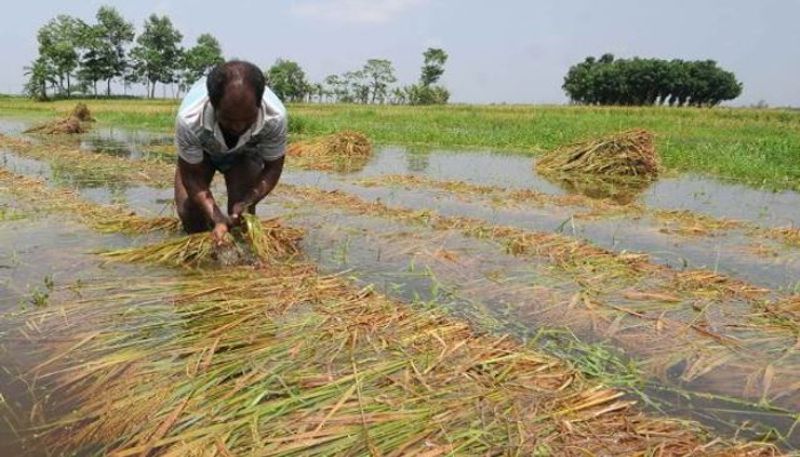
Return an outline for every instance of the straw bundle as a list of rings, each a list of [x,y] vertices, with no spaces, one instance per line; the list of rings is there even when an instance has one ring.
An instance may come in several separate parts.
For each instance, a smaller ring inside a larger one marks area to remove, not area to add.
[[[244,215],[244,226],[228,234],[226,242],[218,246],[208,233],[198,233],[170,239],[155,244],[106,252],[102,256],[116,261],[157,263],[166,265],[196,267],[216,263],[223,266],[242,264],[254,264],[288,260],[300,254],[298,243],[302,236],[301,230],[281,225],[277,219],[261,221],[250,215]],[[157,219],[152,222],[158,226],[161,219]]]
[[[644,130],[632,130],[596,139],[574,144],[559,148],[544,155],[535,162],[537,171],[544,173],[584,174],[599,176],[625,176],[648,177],[656,176],[660,170],[660,161],[653,144],[653,134]]]
[[[90,111],[85,103],[78,103],[74,108],[69,117],[74,118],[82,122],[94,122],[95,120],[91,115]]]
[[[24,132],[27,133],[60,134],[77,134],[84,133],[88,130],[85,123],[94,121],[88,108],[84,103],[78,103],[70,114],[66,118],[54,120],[44,124],[30,128]]]
[[[42,125],[36,126],[25,131],[25,133],[61,134],[74,134],[85,133],[87,130],[77,118],[69,117],[64,119],[55,120]]]
[[[372,145],[364,134],[352,131],[344,131],[312,140],[291,144],[287,150],[287,155],[292,158],[292,163],[296,164],[303,168],[327,171],[331,170],[340,171],[355,171],[363,167],[372,154]]]

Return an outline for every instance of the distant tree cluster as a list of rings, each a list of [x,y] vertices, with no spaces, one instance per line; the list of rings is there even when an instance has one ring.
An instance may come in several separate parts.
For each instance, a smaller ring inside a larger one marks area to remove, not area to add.
[[[136,83],[145,85],[148,95],[154,98],[156,83],[168,84],[177,83],[180,89],[184,90],[201,77],[213,66],[224,61],[219,43],[211,34],[204,34],[199,37],[195,46],[185,50],[181,45],[183,36],[174,26],[167,16],[152,15],[144,21],[142,33],[136,38],[133,24],[125,20],[114,7],[101,6],[96,15],[96,23],[89,24],[80,19],[65,15],[59,15],[40,28],[37,34],[38,56],[25,70],[28,80],[24,90],[29,96],[43,100],[53,95],[68,97],[77,93],[98,95],[98,82],[104,82],[106,95],[112,95],[112,80],[122,83],[124,88]]]
[[[321,83],[309,83],[303,70],[297,62],[279,58],[265,73],[269,85],[279,98],[288,101],[355,103],[368,104],[446,104],[449,99],[449,93],[445,87],[436,84],[443,74],[448,55],[442,49],[430,48],[423,55],[424,61],[419,82],[408,86],[392,86],[397,80],[392,62],[385,59],[369,59],[361,69],[327,76]]]
[[[40,28],[37,34],[38,56],[24,71],[28,79],[24,91],[31,97],[43,100],[53,96],[68,97],[75,95],[99,94],[98,83],[104,83],[106,96],[112,95],[112,82],[121,83],[124,94],[132,84],[141,84],[150,98],[155,97],[156,84],[177,85],[178,93],[184,92],[214,66],[225,61],[219,43],[211,34],[201,34],[192,48],[182,48],[183,36],[167,16],[150,15],[144,22],[141,33],[136,36],[133,24],[125,20],[115,8],[103,5],[97,12],[94,25],[67,15],[59,15]],[[422,54],[424,59],[419,82],[406,86],[395,86],[397,80],[392,62],[385,59],[369,59],[360,69],[326,77],[321,83],[310,83],[298,62],[279,58],[265,73],[268,84],[278,97],[289,102],[332,102],[374,104],[446,104],[450,95],[445,87],[437,84],[443,74],[448,55],[443,49],[429,48]]]
[[[642,105],[667,104],[671,106],[714,106],[723,101],[734,99],[741,94],[742,86],[731,72],[721,69],[714,60],[692,61],[633,58],[629,59],[615,59],[612,54],[606,54],[598,59],[589,56],[582,62],[570,68],[562,87],[573,102],[592,105]]]

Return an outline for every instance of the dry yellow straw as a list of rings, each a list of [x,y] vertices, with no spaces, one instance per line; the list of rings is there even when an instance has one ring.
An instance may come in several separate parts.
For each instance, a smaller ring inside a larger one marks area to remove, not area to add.
[[[287,150],[287,154],[291,159],[291,163],[301,167],[319,170],[354,171],[364,166],[372,153],[372,146],[366,136],[360,133],[352,131],[345,131],[307,141],[291,144]]]
[[[536,161],[536,168],[539,172],[548,173],[581,174],[599,176],[623,176],[646,177],[656,176],[661,168],[660,161],[653,144],[653,134],[645,130],[632,130],[596,139],[582,142],[562,147],[545,154]]]
[[[63,134],[74,134],[83,133],[87,131],[85,123],[94,121],[88,108],[84,103],[78,103],[70,114],[66,118],[54,120],[44,124],[30,128],[25,133]]]

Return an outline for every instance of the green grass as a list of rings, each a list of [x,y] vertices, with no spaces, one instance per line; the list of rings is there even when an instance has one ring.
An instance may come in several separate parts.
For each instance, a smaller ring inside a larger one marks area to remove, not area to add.
[[[289,106],[292,133],[299,136],[313,136],[348,129],[362,131],[377,143],[454,149],[461,148],[479,148],[508,151],[531,155],[571,142],[630,128],[644,128],[655,132],[657,147],[668,169],[678,172],[696,172],[734,179],[773,189],[800,189],[800,112],[789,110],[729,108],[601,107],[554,106],[489,106],[459,105],[428,107],[295,104]],[[171,132],[178,101],[173,100],[91,100],[85,100],[101,123],[167,132]],[[54,115],[69,112],[75,100],[39,103],[20,98],[2,98],[0,102],[0,116]]]

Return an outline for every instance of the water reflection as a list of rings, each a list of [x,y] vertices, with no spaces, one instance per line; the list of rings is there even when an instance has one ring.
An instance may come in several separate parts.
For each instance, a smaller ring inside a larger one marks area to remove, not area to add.
[[[576,176],[574,177],[561,175],[559,176],[547,176],[548,180],[564,189],[568,194],[579,194],[594,199],[607,199],[621,205],[625,205],[633,203],[640,199],[643,193],[653,184],[653,180],[637,179],[629,179],[609,177],[597,177],[593,178]]]

